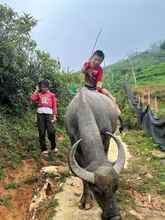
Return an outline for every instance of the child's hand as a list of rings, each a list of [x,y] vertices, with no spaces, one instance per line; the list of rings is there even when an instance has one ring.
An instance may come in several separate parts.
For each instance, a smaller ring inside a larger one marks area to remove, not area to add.
[[[88,69],[87,72],[88,75],[92,78],[93,78],[93,73],[92,75],[93,70],[92,69]]]
[[[57,119],[56,115],[53,115],[52,123],[56,122],[57,120]]]
[[[35,93],[39,92],[39,88],[37,84],[35,91]]]
[[[89,76],[91,80],[95,81],[96,79],[96,78],[93,74],[93,70],[90,69],[89,73],[88,71],[88,76]]]

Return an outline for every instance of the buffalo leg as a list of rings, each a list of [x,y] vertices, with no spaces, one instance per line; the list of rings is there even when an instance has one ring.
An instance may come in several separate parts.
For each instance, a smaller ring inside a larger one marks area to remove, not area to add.
[[[84,209],[88,210],[88,209],[92,208],[93,204],[93,195],[89,187],[89,184],[87,182],[83,181],[83,192],[82,196],[80,200],[79,208],[82,209]]]

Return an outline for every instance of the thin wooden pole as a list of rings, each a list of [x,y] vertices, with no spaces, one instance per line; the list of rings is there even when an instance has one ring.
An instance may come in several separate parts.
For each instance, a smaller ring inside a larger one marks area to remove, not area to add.
[[[149,89],[148,94],[148,105],[152,104],[151,103],[151,94]]]
[[[158,112],[158,105],[157,96],[155,96],[155,112]]]
[[[136,73],[135,72],[133,64],[131,64],[132,68],[132,74],[134,79],[135,89],[137,86]]]
[[[141,98],[139,94],[138,99],[138,108],[140,108]]]
[[[99,38],[103,30],[102,28],[101,28],[97,35],[93,46],[91,52],[92,55],[95,49]]]

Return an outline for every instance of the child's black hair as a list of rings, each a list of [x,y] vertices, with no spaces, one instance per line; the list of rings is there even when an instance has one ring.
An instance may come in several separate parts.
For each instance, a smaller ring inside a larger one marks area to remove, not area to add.
[[[96,50],[93,54],[92,56],[96,56],[95,55],[100,57],[100,59],[101,57],[103,61],[105,57],[104,52],[100,50]]]
[[[47,80],[43,80],[38,83],[38,84],[41,89],[41,87],[42,85],[46,87],[47,88],[49,88],[49,81]]]

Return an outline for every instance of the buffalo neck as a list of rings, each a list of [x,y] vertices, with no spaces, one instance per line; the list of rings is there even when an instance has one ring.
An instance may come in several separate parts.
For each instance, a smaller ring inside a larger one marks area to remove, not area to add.
[[[87,164],[93,162],[99,165],[105,161],[106,160],[106,156],[104,150],[104,148],[99,130],[93,113],[89,105],[86,100],[84,95],[81,94],[80,96],[79,105],[79,109],[77,113],[78,125],[80,138],[82,139],[81,145],[81,149],[83,157]]]

